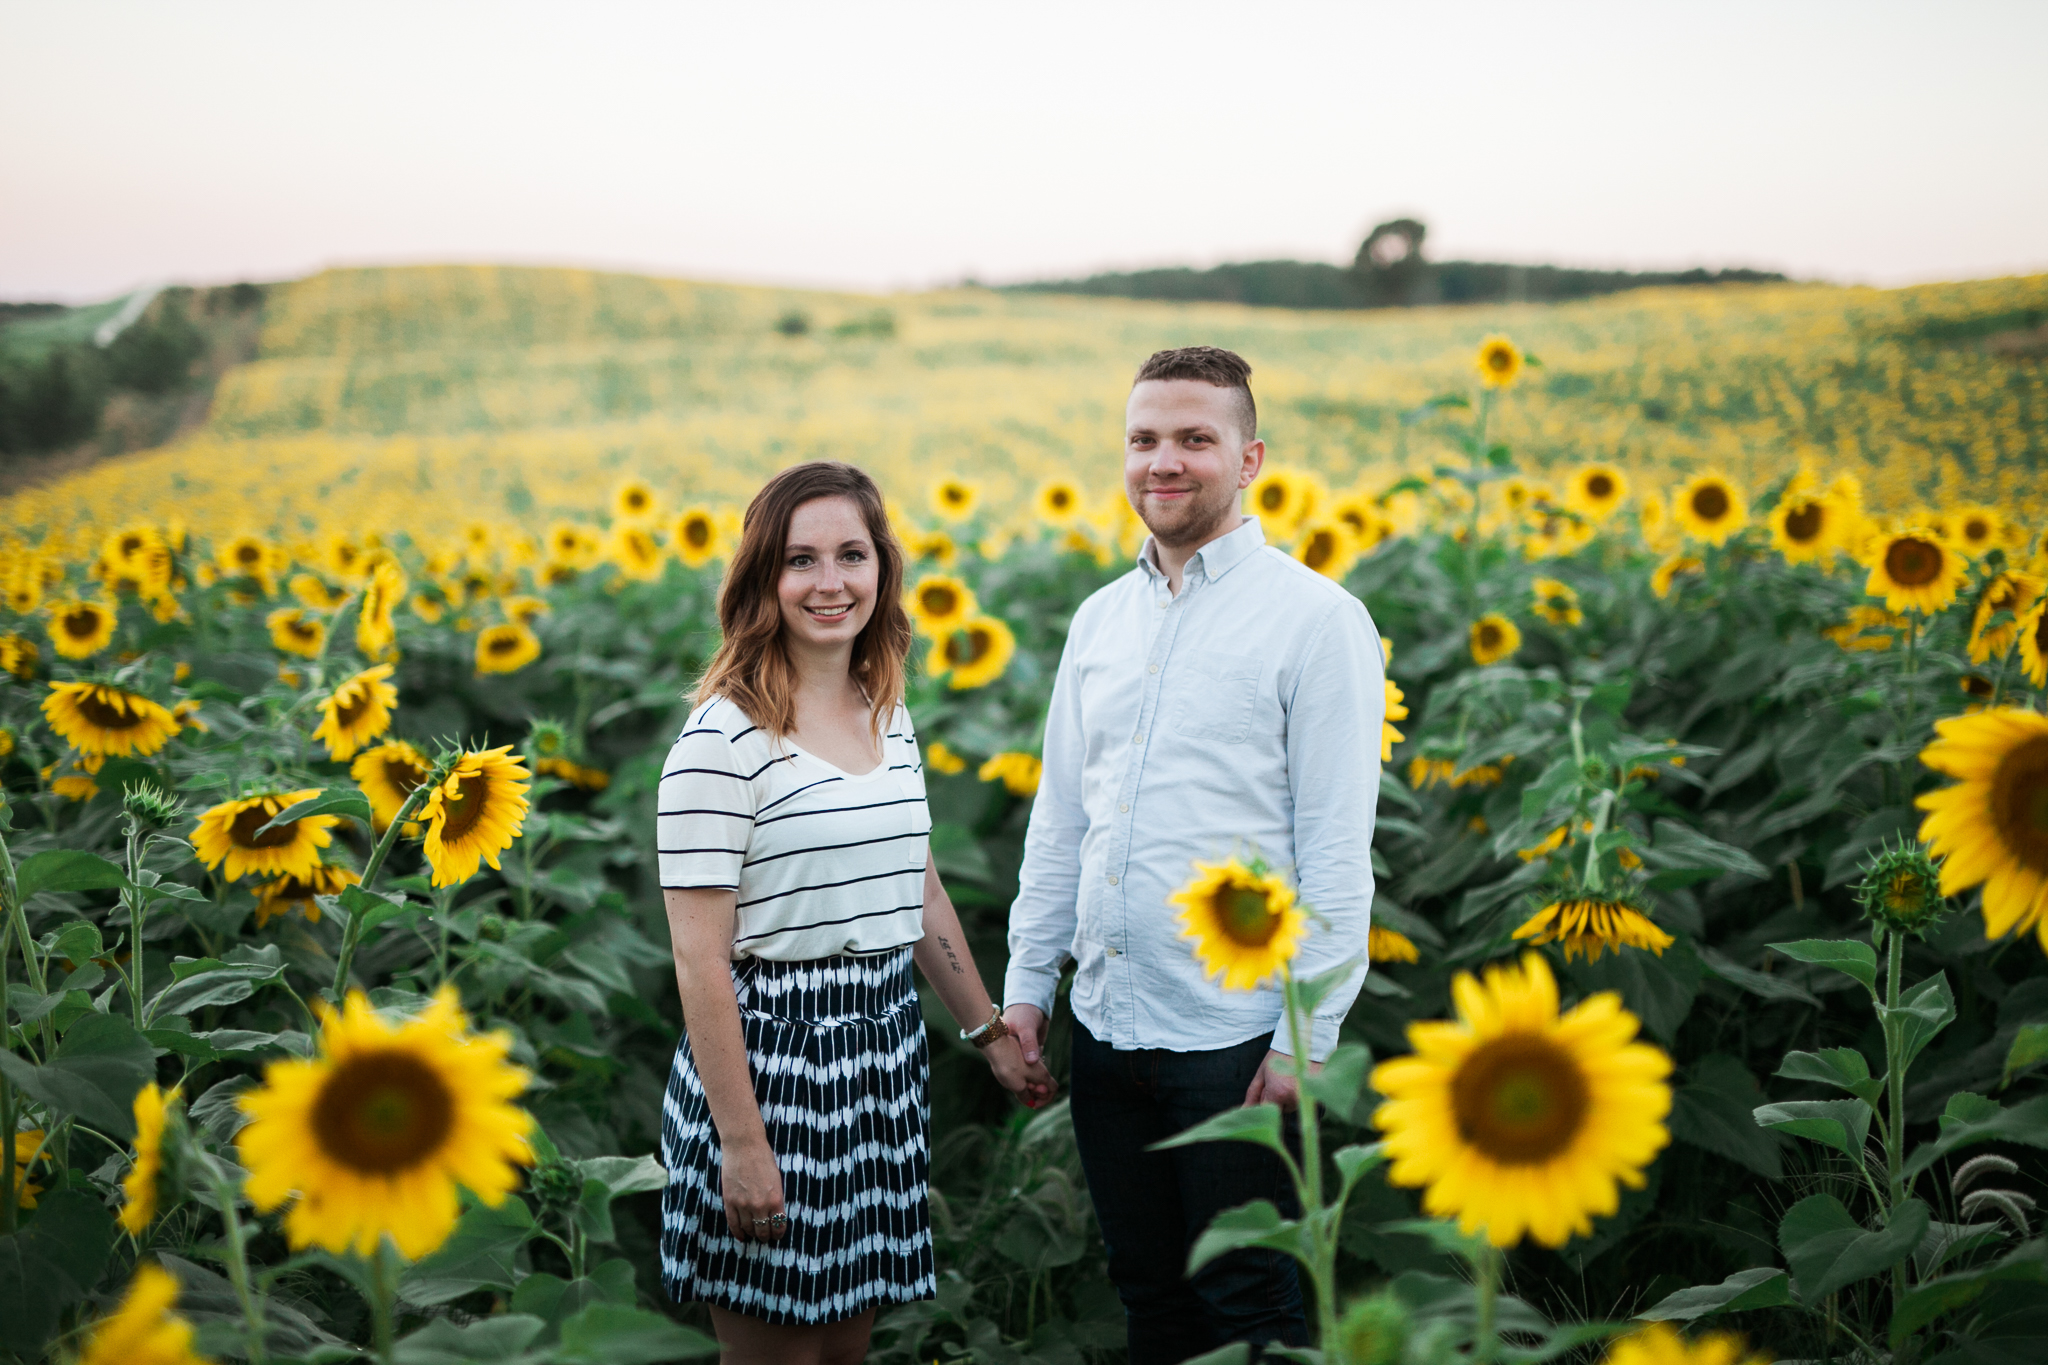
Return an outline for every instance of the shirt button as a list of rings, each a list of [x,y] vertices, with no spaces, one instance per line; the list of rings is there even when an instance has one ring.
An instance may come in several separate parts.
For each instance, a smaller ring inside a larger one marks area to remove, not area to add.
[[[1107,876],[1107,881],[1109,885],[1114,886],[1118,884],[1119,879],[1114,873]]]
[[[1135,734],[1132,741],[1132,745],[1141,745],[1143,741],[1143,733]]]
[[[1159,672],[1159,668],[1156,664],[1148,666],[1148,674],[1156,674]]]
[[[1129,803],[1120,803],[1119,810],[1122,813],[1128,813],[1130,809]]]
[[[1112,958],[1120,956],[1120,950],[1115,947],[1105,947],[1105,955]]]

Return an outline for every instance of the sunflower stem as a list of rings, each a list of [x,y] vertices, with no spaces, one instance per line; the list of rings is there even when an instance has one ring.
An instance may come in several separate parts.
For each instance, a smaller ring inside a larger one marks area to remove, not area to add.
[[[1319,1123],[1316,1101],[1309,1088],[1309,1045],[1312,1040],[1312,1028],[1305,1034],[1296,984],[1291,972],[1283,968],[1283,998],[1292,1049],[1291,1063],[1296,1077],[1302,1148],[1299,1189],[1302,1216],[1316,1232],[1311,1241],[1314,1256],[1309,1266],[1318,1317],[1318,1341],[1327,1348],[1337,1340],[1336,1292],[1334,1258],[1321,1231],[1323,1209]]]
[[[388,1239],[382,1240],[367,1262],[373,1325],[373,1349],[378,1360],[384,1365],[394,1365],[394,1321],[395,1277],[391,1272],[391,1263],[394,1253]]]
[[[145,1027],[144,1008],[144,956],[142,946],[142,924],[145,906],[138,879],[144,850],[140,816],[130,811],[124,813],[127,826],[126,841],[127,886],[122,889],[120,898],[128,912],[130,928],[130,967],[124,974],[130,994],[134,1028],[139,1032]]]
[[[433,776],[417,785],[408,793],[373,852],[359,883],[365,891],[370,890],[402,827],[412,813],[425,799],[430,790],[446,777],[445,771],[437,771]],[[346,925],[337,964],[333,995],[337,1003],[343,998],[347,988],[352,961],[360,938],[362,915],[351,911]]]
[[[1904,934],[1892,929],[1889,934],[1884,1031],[1887,1054],[1887,1120],[1884,1130],[1889,1189],[1888,1223],[1903,1203],[1906,1193],[1903,1168],[1904,1088],[1904,1060],[1901,1055],[1902,1031],[1896,1016],[1901,989]],[[1902,1300],[1908,1286],[1907,1261],[1903,1258],[1891,1268],[1895,1304]]]
[[[241,1306],[248,1337],[250,1365],[261,1365],[264,1360],[265,1331],[260,1295],[252,1286],[248,1267],[247,1234],[239,1215],[236,1189],[217,1163],[209,1157],[206,1161],[222,1220],[229,1253],[225,1267]]]
[[[1485,1365],[1495,1357],[1498,1345],[1497,1322],[1497,1305],[1501,1263],[1501,1252],[1489,1242],[1474,1257],[1477,1309],[1472,1359],[1473,1365]]]
[[[0,1235],[10,1234],[15,1230],[17,1202],[15,1181],[17,1144],[12,1082],[4,1072],[0,1072]],[[4,1028],[8,1012],[8,989],[7,952],[13,932],[12,921],[0,919],[0,1028]],[[11,1033],[6,1042],[11,1043]]]

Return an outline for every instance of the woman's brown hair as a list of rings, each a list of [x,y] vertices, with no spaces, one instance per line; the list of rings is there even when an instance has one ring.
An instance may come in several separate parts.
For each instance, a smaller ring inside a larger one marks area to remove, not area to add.
[[[723,639],[696,690],[696,705],[717,694],[731,701],[758,726],[776,737],[789,733],[795,726],[795,673],[782,639],[783,626],[778,591],[792,516],[800,505],[823,497],[846,497],[857,505],[878,559],[878,584],[870,618],[853,643],[850,673],[870,700],[874,732],[880,736],[902,697],[913,630],[903,602],[905,555],[890,527],[882,495],[873,480],[859,468],[832,460],[795,465],[778,473],[755,495],[745,513],[741,540],[721,589],[718,607]]]

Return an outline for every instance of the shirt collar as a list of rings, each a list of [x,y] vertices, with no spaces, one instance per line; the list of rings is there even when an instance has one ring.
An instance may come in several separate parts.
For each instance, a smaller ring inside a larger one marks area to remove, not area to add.
[[[1214,582],[1266,544],[1261,521],[1257,517],[1247,516],[1238,528],[1205,544],[1189,561],[1190,568],[1198,563],[1206,579]],[[1165,576],[1158,566],[1155,541],[1148,535],[1138,555],[1138,563],[1150,577],[1161,578]]]

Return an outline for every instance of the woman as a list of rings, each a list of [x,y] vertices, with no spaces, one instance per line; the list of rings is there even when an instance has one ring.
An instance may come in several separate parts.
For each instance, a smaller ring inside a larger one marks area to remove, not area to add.
[[[853,466],[819,461],[782,471],[753,499],[719,602],[723,639],[660,780],[657,847],[685,1022],[665,1097],[663,1283],[677,1300],[707,1302],[727,1362],[831,1365],[863,1359],[877,1306],[934,1297],[935,1283],[927,1201],[928,1054],[910,964],[914,960],[1006,1088],[1033,1104],[1050,1098],[1054,1084],[1042,1065],[1027,1065],[984,988],[928,851],[929,819],[917,742],[901,694],[912,633],[902,602],[903,559],[874,482]]]

